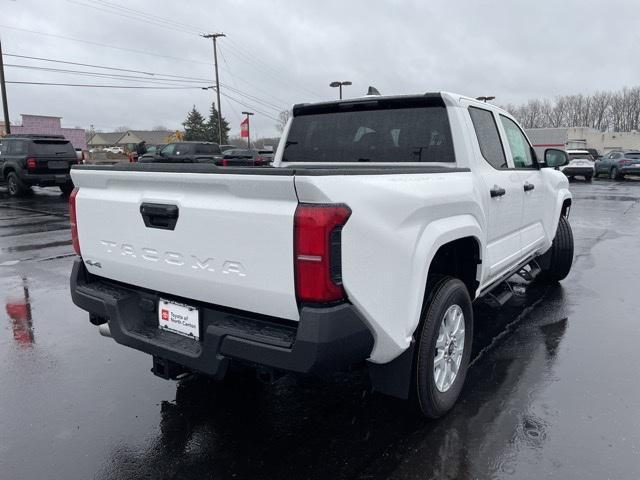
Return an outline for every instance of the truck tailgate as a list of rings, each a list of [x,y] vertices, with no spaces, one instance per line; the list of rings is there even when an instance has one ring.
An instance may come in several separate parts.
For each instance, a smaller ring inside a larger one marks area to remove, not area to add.
[[[72,169],[72,179],[79,190],[76,200],[77,225],[82,256],[89,273],[167,294],[297,321],[299,317],[295,294],[293,255],[293,222],[297,201],[293,176],[287,175],[182,173],[174,172],[87,170]],[[177,206],[177,220],[173,229],[163,227],[162,211],[174,212]],[[150,226],[146,226],[141,209],[143,203],[151,215],[161,212],[157,222],[152,219]]]

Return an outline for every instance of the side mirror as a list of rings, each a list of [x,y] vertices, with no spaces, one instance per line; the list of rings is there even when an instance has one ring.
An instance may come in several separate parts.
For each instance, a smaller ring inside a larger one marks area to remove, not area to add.
[[[556,168],[568,164],[568,156],[566,152],[562,150],[550,148],[545,150],[544,155],[544,161],[547,167]]]

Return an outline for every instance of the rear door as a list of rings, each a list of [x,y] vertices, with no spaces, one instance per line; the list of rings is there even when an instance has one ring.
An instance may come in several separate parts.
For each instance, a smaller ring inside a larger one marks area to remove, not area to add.
[[[468,109],[476,136],[481,160],[478,164],[480,177],[484,183],[485,211],[487,215],[487,260],[489,281],[501,275],[519,260],[521,252],[520,230],[522,221],[523,192],[521,183],[503,144],[498,127],[498,120],[494,112],[471,104]]]
[[[148,165],[150,171],[74,169],[71,177],[79,190],[76,200],[77,220],[82,257],[89,272],[102,277],[157,291],[171,299],[173,295],[187,303],[193,300],[297,321],[298,313],[295,292],[293,257],[293,222],[297,201],[292,171],[284,169],[264,171],[260,174],[190,173],[207,166],[201,165],[184,165],[186,171],[176,171],[176,165]]]

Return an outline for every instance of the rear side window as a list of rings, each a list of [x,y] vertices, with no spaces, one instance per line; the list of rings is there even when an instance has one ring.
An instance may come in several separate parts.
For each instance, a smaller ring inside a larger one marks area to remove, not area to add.
[[[355,111],[332,111],[294,116],[288,136],[283,157],[283,162],[454,162],[455,158],[446,108],[442,106],[423,106],[403,108],[366,109]]]
[[[71,143],[65,140],[58,141],[54,140],[33,140],[31,148],[31,153],[38,155],[45,155],[60,156],[64,155],[75,156],[75,151]]]
[[[194,151],[193,144],[183,143],[177,143],[179,144],[175,144],[175,148],[173,154],[173,155],[177,156],[189,154],[193,152]]]
[[[498,130],[493,113],[484,109],[473,107],[469,107],[469,111],[479,144],[481,152],[487,162],[497,169],[503,169],[508,168],[506,158]]]
[[[216,154],[220,154],[221,152],[219,146],[215,144],[198,144],[195,149],[195,153],[198,154],[209,154],[211,155]]]
[[[640,152],[636,153],[628,153],[626,154],[626,158],[631,159],[640,159]]]

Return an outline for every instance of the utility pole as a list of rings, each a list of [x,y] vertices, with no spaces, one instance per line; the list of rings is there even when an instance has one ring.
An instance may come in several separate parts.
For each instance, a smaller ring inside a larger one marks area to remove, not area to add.
[[[0,41],[0,92],[2,99],[4,117],[5,129],[6,135],[11,133],[7,100],[6,88],[6,84],[4,72],[4,67],[1,40]]]
[[[250,124],[249,117],[254,114],[253,112],[243,111],[242,114],[246,115],[247,131],[247,148],[249,149],[251,148],[250,139]]]
[[[219,76],[218,72],[217,49],[217,38],[227,36],[223,33],[215,33],[211,34],[204,34],[200,36],[207,38],[211,38],[213,42],[214,56],[214,63],[216,86],[217,103],[218,123],[219,144],[223,144],[222,131],[222,117],[221,113],[220,92]]]

